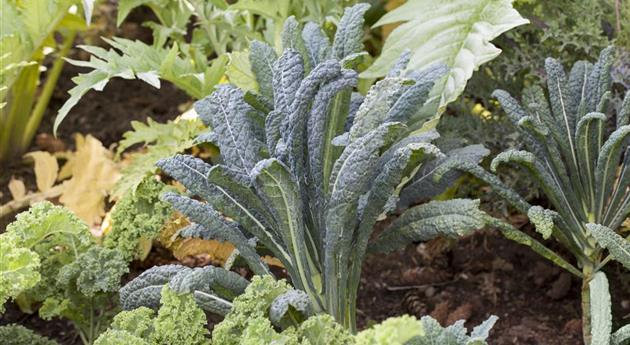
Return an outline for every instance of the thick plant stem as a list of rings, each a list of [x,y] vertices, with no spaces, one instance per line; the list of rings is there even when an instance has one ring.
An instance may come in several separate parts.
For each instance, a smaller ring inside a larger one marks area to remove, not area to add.
[[[585,345],[591,345],[591,328],[590,289],[589,284],[592,278],[593,274],[593,268],[591,264],[585,264],[582,269],[583,275],[581,294],[582,323],[582,330],[584,342]]]

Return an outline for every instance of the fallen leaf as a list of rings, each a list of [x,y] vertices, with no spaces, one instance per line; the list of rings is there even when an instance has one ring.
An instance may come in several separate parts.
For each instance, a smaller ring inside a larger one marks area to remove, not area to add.
[[[13,176],[8,184],[8,188],[10,192],[13,199],[14,200],[21,200],[26,194],[26,188],[22,180],[16,179]]]
[[[35,151],[26,154],[23,156],[33,159],[34,163],[34,170],[36,178],[36,183],[39,190],[45,192],[52,188],[57,178],[59,170],[57,159],[49,153],[44,151]]]
[[[75,158],[75,154],[72,152],[68,152],[67,155],[67,159],[66,163],[62,166],[59,172],[57,180],[60,181],[67,179],[71,177],[72,177],[72,172],[74,168]]]
[[[264,256],[261,258],[263,262],[270,266],[274,266],[282,268],[286,268],[285,267],[280,260],[274,257],[270,256]]]
[[[210,256],[211,261],[219,263],[221,266],[228,259],[235,249],[235,248],[230,242],[222,242],[214,240],[207,240],[196,238],[186,238],[179,243],[173,251],[173,254],[179,261],[188,256],[195,256],[203,254],[206,254]]]
[[[70,209],[80,218],[90,225],[99,223],[105,214],[105,198],[109,193],[120,176],[119,170],[113,159],[113,153],[105,148],[99,140],[90,135],[84,137],[78,133],[75,137],[77,150],[73,159],[66,164],[71,164],[72,177],[63,183],[65,191],[60,198],[60,202]]]

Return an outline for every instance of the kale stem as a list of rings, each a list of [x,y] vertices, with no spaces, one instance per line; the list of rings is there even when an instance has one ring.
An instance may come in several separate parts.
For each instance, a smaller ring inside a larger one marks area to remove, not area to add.
[[[590,288],[589,284],[592,278],[593,274],[593,269],[591,263],[584,264],[582,271],[583,275],[581,294],[582,322],[582,331],[585,345],[590,345],[592,340],[591,333],[591,322],[590,301]]]
[[[90,318],[89,323],[90,321],[89,330],[89,344],[92,344],[94,340],[94,302],[93,298],[94,297],[90,298]]]

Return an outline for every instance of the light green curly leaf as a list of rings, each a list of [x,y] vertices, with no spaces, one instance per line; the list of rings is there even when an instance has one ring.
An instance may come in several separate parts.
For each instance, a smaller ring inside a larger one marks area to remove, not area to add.
[[[2,253],[2,258],[0,261],[0,314],[4,311],[3,304],[10,298],[14,298],[23,291],[35,286],[40,280],[40,274],[38,270],[40,266],[40,260],[38,255],[34,252],[26,248],[20,248],[17,243],[16,238],[10,234],[0,235],[0,253]]]

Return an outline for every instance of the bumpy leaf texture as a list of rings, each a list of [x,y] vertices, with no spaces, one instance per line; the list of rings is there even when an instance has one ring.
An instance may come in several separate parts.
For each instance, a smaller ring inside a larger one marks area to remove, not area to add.
[[[415,126],[427,120],[417,111],[425,103],[436,80],[447,71],[443,65],[433,65],[419,71],[407,71],[405,55],[389,76],[372,87],[365,98],[352,93],[359,75],[348,67],[361,59],[363,15],[368,5],[360,4],[347,9],[339,24],[332,45],[317,26],[309,23],[302,28],[293,20],[286,21],[283,34],[284,50],[277,58],[271,48],[260,42],[253,43],[251,54],[253,70],[260,85],[259,94],[245,93],[234,86],[224,85],[194,106],[202,119],[214,132],[203,136],[213,140],[221,150],[221,162],[213,167],[194,157],[180,155],[158,162],[159,167],[179,181],[203,201],[184,196],[168,195],[164,197],[196,224],[186,233],[207,238],[216,238],[233,242],[249,266],[258,274],[270,274],[251,244],[252,237],[283,264],[296,288],[305,291],[280,300],[272,320],[280,322],[287,310],[307,311],[306,295],[313,312],[327,311],[351,328],[354,321],[346,318],[354,312],[348,302],[356,291],[362,262],[374,224],[395,210],[401,194],[426,163],[436,158],[447,159],[431,141],[439,136],[435,132],[410,135]],[[384,234],[391,246],[442,235],[461,235],[482,225],[477,202],[460,201],[430,204],[403,214],[400,221]],[[173,274],[160,275],[157,271],[138,278],[138,294],[132,298],[130,292],[121,293],[125,305],[155,301],[155,286],[173,280]],[[482,147],[453,150],[452,160],[466,159],[475,163],[487,153]],[[414,194],[430,188],[432,195],[439,194],[448,184],[433,182],[431,171],[424,171],[425,179],[413,189]]]
[[[617,116],[615,128],[610,132],[607,111],[610,98],[611,81],[610,70],[615,52],[614,48],[610,47],[602,51],[597,62],[580,61],[573,66],[568,74],[557,60],[549,58],[545,61],[548,99],[543,89],[536,86],[524,90],[522,105],[505,91],[498,90],[493,93],[523,138],[526,150],[509,150],[498,155],[492,162],[491,168],[494,172],[503,164],[515,165],[525,169],[539,185],[551,203],[553,211],[530,207],[526,201],[501,183],[499,179],[476,166],[463,163],[450,164],[455,168],[469,172],[492,185],[499,194],[524,213],[529,213],[530,219],[545,238],[552,236],[564,245],[577,257],[586,257],[592,253],[608,249],[613,258],[627,264],[627,256],[623,253],[628,241],[615,233],[630,213],[630,171],[630,127],[627,119],[630,108],[630,93],[627,93]],[[599,245],[594,245],[591,236],[595,237]]]

